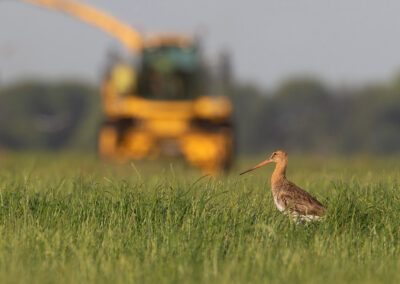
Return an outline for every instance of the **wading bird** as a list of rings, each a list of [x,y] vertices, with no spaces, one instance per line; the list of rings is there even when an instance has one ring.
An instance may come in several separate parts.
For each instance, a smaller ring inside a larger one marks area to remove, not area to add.
[[[248,170],[241,173],[240,175],[249,172],[274,161],[276,165],[271,178],[271,189],[276,207],[280,211],[290,215],[297,221],[309,221],[318,220],[325,214],[326,210],[321,203],[307,192],[288,180],[287,180],[285,175],[288,162],[288,158],[286,152],[282,150],[278,150],[273,152],[270,158]]]

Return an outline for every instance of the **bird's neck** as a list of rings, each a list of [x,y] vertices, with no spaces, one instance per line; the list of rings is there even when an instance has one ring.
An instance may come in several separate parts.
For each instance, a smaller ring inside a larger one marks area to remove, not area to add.
[[[274,170],[272,176],[271,181],[271,185],[273,189],[275,186],[279,186],[280,183],[286,179],[286,175],[285,177],[287,165],[287,160],[285,160],[283,161],[277,162]]]

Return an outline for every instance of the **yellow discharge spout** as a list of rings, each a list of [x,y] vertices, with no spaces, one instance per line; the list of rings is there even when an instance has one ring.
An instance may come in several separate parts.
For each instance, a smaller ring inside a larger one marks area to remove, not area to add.
[[[65,0],[22,0],[22,1],[51,9],[60,10],[94,26],[115,37],[125,45],[130,51],[135,52],[140,51],[142,47],[142,40],[140,34],[134,29],[128,25],[116,19],[110,15],[104,12],[94,8],[86,4],[81,3],[77,1]]]

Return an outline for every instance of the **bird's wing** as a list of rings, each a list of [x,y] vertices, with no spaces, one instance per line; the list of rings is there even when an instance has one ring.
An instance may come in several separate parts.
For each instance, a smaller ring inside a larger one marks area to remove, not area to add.
[[[280,192],[278,197],[289,211],[291,211],[301,215],[311,215],[322,216],[326,210],[321,203],[307,192],[303,190],[294,184],[292,183],[288,183],[286,190]]]

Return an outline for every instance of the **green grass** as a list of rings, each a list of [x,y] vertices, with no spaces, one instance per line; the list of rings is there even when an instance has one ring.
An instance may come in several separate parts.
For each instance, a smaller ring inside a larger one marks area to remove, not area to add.
[[[320,223],[297,225],[275,209],[269,188],[269,179],[273,166],[267,166],[243,177],[236,174],[263,159],[248,159],[239,161],[230,175],[217,179],[205,177],[181,163],[173,165],[168,162],[150,162],[128,165],[101,164],[93,158],[66,154],[58,155],[4,154],[0,155],[0,283],[236,283],[338,283],[342,282],[361,283],[400,283],[400,159],[393,157],[389,159],[355,158],[331,158],[289,157],[288,178],[315,195],[328,209],[327,219]]]

